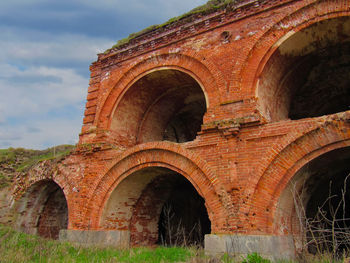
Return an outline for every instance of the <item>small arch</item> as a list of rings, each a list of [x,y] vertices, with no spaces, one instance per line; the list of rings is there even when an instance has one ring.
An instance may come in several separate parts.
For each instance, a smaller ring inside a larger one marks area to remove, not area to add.
[[[158,141],[165,140],[177,142],[184,142],[194,140],[197,134],[201,129],[206,108],[207,99],[200,84],[193,77],[181,70],[165,68],[160,68],[154,69],[142,75],[131,84],[123,95],[119,99],[112,114],[110,129],[119,144],[127,146],[153,141]]]
[[[27,233],[36,234],[45,238],[58,239],[60,229],[67,229],[68,223],[68,208],[66,198],[64,192],[58,184],[52,180],[40,180],[29,187],[26,191],[19,199],[16,204],[18,216],[16,223],[17,228]]]

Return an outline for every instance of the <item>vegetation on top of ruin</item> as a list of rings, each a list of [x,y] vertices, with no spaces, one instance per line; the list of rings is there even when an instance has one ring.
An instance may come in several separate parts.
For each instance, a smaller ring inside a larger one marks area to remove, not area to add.
[[[192,21],[194,15],[200,14],[205,15],[221,9],[225,8],[229,5],[235,4],[244,0],[209,0],[206,4],[199,6],[184,14],[170,19],[166,22],[162,24],[150,26],[138,32],[131,34],[127,37],[118,41],[112,48],[105,50],[105,54],[109,53],[113,49],[119,49],[123,46],[129,43],[131,40],[143,35],[150,33],[150,32],[158,29],[162,29],[169,25],[180,21],[186,23]]]
[[[25,172],[27,171],[36,164],[43,161],[48,160],[58,159],[62,158],[70,153],[75,147],[71,145],[60,145],[43,150],[35,150],[20,148],[16,148],[0,149],[0,189],[9,185],[12,181],[14,177],[16,172]]]

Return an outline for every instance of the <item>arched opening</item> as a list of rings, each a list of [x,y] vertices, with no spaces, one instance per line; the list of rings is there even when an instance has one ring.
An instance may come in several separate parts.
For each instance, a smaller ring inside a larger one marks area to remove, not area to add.
[[[303,118],[320,116],[350,110],[350,17],[341,17],[318,22],[298,32],[293,34],[282,43],[272,55],[263,70],[259,78],[258,89],[259,104],[260,110],[267,119],[271,121],[277,121],[290,118],[294,120]]]
[[[150,73],[142,77],[133,84],[126,92],[118,103],[114,112],[110,128],[119,143],[126,146],[131,146],[140,143],[166,140],[180,143],[194,140],[197,134],[201,129],[204,114],[206,110],[206,101],[204,93],[197,81],[188,74],[178,70],[170,69],[161,69]]]
[[[341,254],[344,249],[349,250],[350,246],[350,193],[349,189],[350,183],[350,147],[340,148],[324,154],[316,158],[305,165],[297,172],[282,194],[279,201],[279,216],[276,222],[278,226],[290,221],[289,231],[299,236],[297,247],[306,249],[312,253],[335,252]]]
[[[172,246],[173,245],[203,245],[204,239],[204,235],[210,233],[211,226],[204,200],[190,182],[183,176],[169,169],[160,167],[148,167],[140,170],[132,174],[119,183],[110,196],[104,210],[101,222],[101,227],[107,229],[130,230],[130,241],[131,245],[152,245],[159,244]]]
[[[19,216],[16,222],[17,227],[27,233],[36,234],[45,238],[58,239],[60,229],[67,229],[68,221],[68,211],[66,198],[61,188],[54,181],[48,180],[44,180],[36,183],[29,188],[19,201],[18,212]]]

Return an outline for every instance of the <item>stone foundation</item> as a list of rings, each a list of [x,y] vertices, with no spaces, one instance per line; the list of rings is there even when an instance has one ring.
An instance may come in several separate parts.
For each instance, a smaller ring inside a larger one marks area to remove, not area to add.
[[[283,236],[261,235],[219,235],[211,234],[205,236],[205,250],[207,254],[212,255],[227,253],[238,257],[242,256],[242,257],[255,252],[263,257],[268,258],[272,260],[290,260],[295,259],[295,255],[294,242],[292,236]]]
[[[108,246],[122,248],[128,248],[130,241],[130,231],[108,230],[60,230],[59,236],[59,240],[82,244],[85,245]]]

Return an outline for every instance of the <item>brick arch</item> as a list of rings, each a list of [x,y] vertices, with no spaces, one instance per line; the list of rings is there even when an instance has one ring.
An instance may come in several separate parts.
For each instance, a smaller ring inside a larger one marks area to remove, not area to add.
[[[68,228],[70,228],[72,223],[72,219],[75,214],[77,209],[74,205],[73,197],[71,191],[75,184],[71,181],[70,176],[59,170],[56,170],[57,167],[52,165],[51,161],[43,161],[37,165],[37,166],[30,170],[27,176],[21,178],[19,183],[18,181],[12,190],[12,193],[15,199],[18,200],[31,188],[36,184],[45,181],[51,181],[58,185],[63,192],[67,203],[68,215]]]
[[[313,129],[297,138],[286,145],[281,151],[273,153],[274,158],[260,176],[250,200],[249,211],[249,216],[255,226],[259,225],[261,231],[265,233],[272,233],[274,223],[277,204],[281,195],[290,181],[299,169],[312,160],[330,151],[350,146],[350,129],[349,125],[342,122],[327,122],[324,126]]]
[[[101,227],[100,223],[104,208],[112,193],[121,182],[128,177],[136,172],[148,167],[163,167],[175,172],[185,177],[205,200],[205,202],[212,225],[212,232],[223,232],[226,221],[228,218],[230,206],[230,198],[219,181],[217,177],[203,160],[177,144],[168,142],[153,142],[139,145],[127,150],[119,157],[115,161],[113,166],[108,172],[97,179],[97,184],[92,188],[88,194],[89,198],[85,219],[90,221],[88,223],[90,227],[96,229]]]
[[[294,34],[308,27],[315,23],[325,20],[345,16],[350,16],[350,3],[346,0],[333,0],[324,2],[317,1],[313,2],[303,7],[288,15],[276,23],[266,32],[259,38],[249,52],[239,75],[241,76],[241,85],[245,85],[250,96],[256,96],[257,92],[256,90],[259,77],[265,66],[271,57],[278,48],[286,40]]]
[[[31,170],[27,176],[20,179],[27,180],[24,182],[16,183],[16,184],[12,191],[15,199],[21,198],[26,191],[34,185],[42,181],[52,181],[58,185],[62,190],[66,198],[68,204],[69,188],[69,180],[62,174],[57,172],[50,166],[50,162],[42,162],[36,167]],[[46,170],[47,163],[48,166]]]
[[[62,185],[58,183],[52,178],[35,178],[34,180],[32,179],[29,184],[24,187],[22,192],[18,192],[16,196],[17,198],[13,208],[16,212],[21,215],[15,222],[16,227],[28,233],[34,234],[38,234],[43,237],[48,238],[58,239],[59,231],[68,227],[69,217],[69,212],[67,196]]]
[[[117,80],[110,80],[107,86],[113,87],[107,94],[102,104],[100,111],[97,112],[95,120],[97,126],[106,129],[110,124],[110,120],[114,110],[125,92],[138,80],[149,73],[157,70],[166,69],[171,69],[178,70],[189,75],[198,82],[206,97],[207,109],[220,103],[220,97],[218,86],[223,84],[219,82],[223,80],[220,73],[212,66],[207,66],[195,58],[182,54],[162,54],[150,57],[144,60],[130,68]]]

